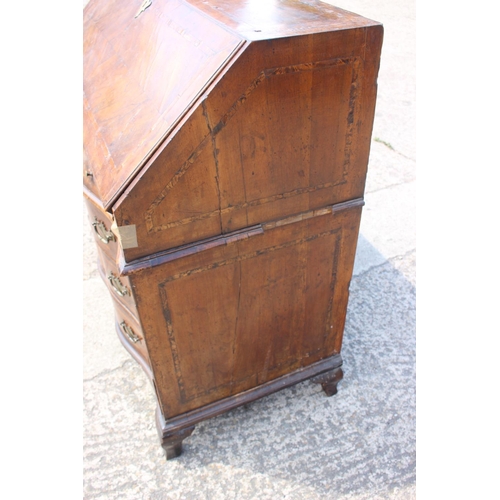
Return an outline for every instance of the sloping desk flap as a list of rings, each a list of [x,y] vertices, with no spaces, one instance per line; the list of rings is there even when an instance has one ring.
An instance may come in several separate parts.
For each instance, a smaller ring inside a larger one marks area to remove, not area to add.
[[[217,24],[188,4],[179,0],[146,0],[142,5],[140,0],[113,0],[105,1],[91,0],[84,11],[84,183],[88,189],[107,209],[169,132],[189,110],[193,102],[205,89],[236,50],[244,43],[240,37]]]

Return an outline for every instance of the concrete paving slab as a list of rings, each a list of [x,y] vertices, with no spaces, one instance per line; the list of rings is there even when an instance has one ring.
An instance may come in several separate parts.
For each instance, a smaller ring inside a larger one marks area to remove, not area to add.
[[[108,290],[99,276],[83,281],[83,316],[84,320],[83,327],[83,344],[84,368],[83,375],[85,381],[105,372],[117,368],[131,358],[122,346],[114,330],[114,309]]]
[[[405,157],[374,138],[371,144],[370,160],[365,191],[365,204],[362,217],[353,274],[357,275],[392,258],[406,254],[414,250],[416,245],[415,237],[416,231],[416,198],[415,161]]]
[[[408,158],[393,150],[391,144],[385,145],[377,136],[373,135],[370,152],[368,173],[365,188],[365,194],[371,193],[389,187],[415,181],[416,179],[416,164],[414,160]]]
[[[85,204],[83,204],[83,279],[86,280],[92,278],[99,277],[96,264],[97,260],[97,249],[92,232],[89,225],[90,223]]]
[[[415,249],[416,220],[415,209],[415,182],[402,184],[366,194],[365,199],[366,203],[363,212],[360,228],[360,233],[387,259],[403,255]]]
[[[409,0],[324,0],[328,3],[359,14],[376,21],[381,22],[384,26],[384,38],[378,82],[378,92],[373,137],[378,137],[392,145],[396,151],[409,158],[416,159],[416,36],[416,10],[415,1]]]
[[[387,261],[387,258],[381,253],[365,238],[363,234],[360,234],[358,238],[356,253],[353,272],[353,276],[359,275],[367,271],[373,267],[379,266]]]

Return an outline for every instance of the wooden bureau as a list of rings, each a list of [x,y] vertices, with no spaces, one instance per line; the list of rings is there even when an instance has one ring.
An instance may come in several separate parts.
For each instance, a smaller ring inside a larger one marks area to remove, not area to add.
[[[141,365],[153,384],[158,399],[157,428],[168,459],[180,455],[183,439],[190,435],[196,423],[306,379],[320,383],[328,395],[335,394],[342,375],[341,345],[363,199],[376,95],[376,84],[383,33],[381,24],[315,0],[145,0],[90,0],[84,11],[84,194],[99,253],[99,270],[115,304],[117,334],[125,347]]]

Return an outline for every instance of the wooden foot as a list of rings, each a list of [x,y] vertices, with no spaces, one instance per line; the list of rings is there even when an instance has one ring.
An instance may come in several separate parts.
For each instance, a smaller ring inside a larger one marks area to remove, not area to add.
[[[311,379],[315,383],[320,383],[323,389],[327,396],[331,396],[337,394],[337,385],[343,377],[343,372],[340,367],[331,371],[324,373]]]
[[[156,425],[161,445],[164,450],[167,460],[175,458],[181,455],[182,451],[182,441],[191,435],[195,427],[194,425],[184,427],[179,429],[173,428],[166,423],[159,406],[157,406],[156,415]]]
[[[181,455],[182,451],[182,442],[185,438],[190,436],[194,430],[194,426],[172,433],[164,434],[161,438],[161,445],[165,452],[166,458],[168,460],[175,458]]]
[[[171,432],[164,434],[160,437],[161,445],[165,454],[168,460],[179,456],[182,452],[182,441],[186,438],[190,436],[194,430],[194,426],[175,432]]]

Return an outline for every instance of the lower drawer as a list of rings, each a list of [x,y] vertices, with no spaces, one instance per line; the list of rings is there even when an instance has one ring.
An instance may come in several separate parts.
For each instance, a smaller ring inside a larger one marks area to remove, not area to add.
[[[121,304],[133,314],[137,317],[136,300],[135,302],[134,291],[129,279],[127,276],[122,276],[116,263],[110,259],[109,259],[107,255],[98,249],[99,260],[98,267],[101,277],[107,286],[114,301]]]
[[[113,301],[115,312],[116,326],[118,337],[128,352],[138,361],[152,379],[148,350],[146,346],[142,329],[137,321],[120,303],[113,299]]]

